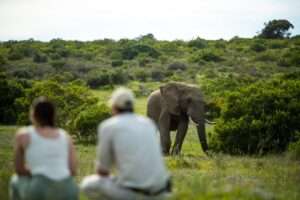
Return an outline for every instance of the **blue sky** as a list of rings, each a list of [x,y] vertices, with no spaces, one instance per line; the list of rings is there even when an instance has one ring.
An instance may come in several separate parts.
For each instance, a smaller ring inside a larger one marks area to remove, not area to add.
[[[253,37],[257,32],[263,28],[264,22],[274,19],[288,19],[297,27],[292,31],[293,35],[300,34],[300,0],[180,0],[70,0],[0,0],[0,40],[18,40],[32,38],[45,41],[56,38],[83,40],[90,40],[106,38],[120,39],[121,38],[135,38],[142,34],[153,33],[156,38],[168,40],[180,39],[189,40],[198,36],[207,39],[218,39],[220,38],[229,39],[235,36],[246,37]]]

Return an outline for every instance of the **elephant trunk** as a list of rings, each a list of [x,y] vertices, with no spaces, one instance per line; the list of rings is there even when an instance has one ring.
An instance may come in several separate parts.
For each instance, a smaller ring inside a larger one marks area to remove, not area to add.
[[[203,120],[200,121],[202,122],[195,122],[197,127],[197,130],[199,141],[201,145],[203,151],[206,152],[207,152],[208,148],[207,139],[206,140],[205,125],[205,121]]]

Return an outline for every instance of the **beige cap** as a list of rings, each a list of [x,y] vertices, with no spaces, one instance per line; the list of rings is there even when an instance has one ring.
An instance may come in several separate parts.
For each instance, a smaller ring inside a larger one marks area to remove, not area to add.
[[[133,92],[129,89],[122,87],[117,89],[113,92],[113,93],[108,103],[110,107],[116,106],[117,108],[124,109],[132,108],[134,104],[135,98]]]

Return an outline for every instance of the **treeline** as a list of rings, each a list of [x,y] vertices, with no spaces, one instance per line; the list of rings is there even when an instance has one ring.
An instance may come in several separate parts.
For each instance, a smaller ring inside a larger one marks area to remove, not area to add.
[[[125,84],[132,80],[136,80],[144,82],[151,81],[171,81],[169,80],[194,82],[197,74],[208,74],[212,71],[219,72],[225,72],[251,76],[256,77],[268,77],[274,73],[285,71],[291,71],[300,66],[300,39],[297,37],[289,39],[277,39],[273,40],[256,38],[254,39],[244,39],[236,37],[229,41],[221,40],[213,41],[209,41],[199,38],[189,41],[162,41],[156,40],[152,34],[148,34],[135,39],[122,39],[118,41],[107,39],[89,42],[71,41],[67,41],[56,39],[49,42],[42,42],[33,40],[19,41],[9,41],[0,43],[0,70],[6,72],[7,76],[28,80],[37,80],[48,79],[54,76],[59,76],[66,81],[81,79],[91,88],[98,88],[109,85],[120,84]]]

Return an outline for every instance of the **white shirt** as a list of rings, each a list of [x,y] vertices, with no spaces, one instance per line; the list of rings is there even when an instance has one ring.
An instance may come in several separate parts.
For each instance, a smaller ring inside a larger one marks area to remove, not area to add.
[[[69,149],[69,145],[66,133],[63,129],[59,129],[59,136],[56,138],[47,138],[42,136],[38,134],[36,130],[32,125],[27,128],[30,139],[29,145],[26,147],[25,154],[26,163],[30,170],[31,174],[36,175],[43,175],[53,180],[61,180],[70,176],[70,172],[68,162]]]
[[[156,135],[156,128],[154,124],[150,119],[130,113],[121,114],[104,121],[99,127],[98,132],[97,163],[97,167],[103,169],[110,171],[114,165],[117,170],[117,183],[121,185],[121,186],[156,191],[164,187],[169,176],[165,167],[160,147],[159,141]]]

